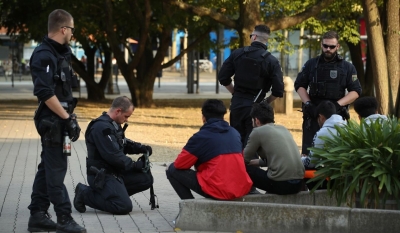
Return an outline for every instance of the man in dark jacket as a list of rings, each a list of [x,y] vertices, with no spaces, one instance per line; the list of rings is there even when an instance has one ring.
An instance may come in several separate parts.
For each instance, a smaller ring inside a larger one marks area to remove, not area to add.
[[[252,183],[246,171],[242,153],[242,147],[239,133],[225,121],[223,118],[226,113],[226,108],[221,100],[212,99],[204,102],[202,109],[202,119],[204,124],[197,133],[192,136],[180,153],[174,163],[170,164],[167,168],[166,174],[171,184],[181,199],[194,199],[190,189],[205,197],[226,200],[237,198],[247,194],[251,187]],[[189,169],[194,165],[196,170]]]
[[[30,60],[30,67],[34,86],[33,90],[34,94],[38,98],[39,106],[35,113],[34,120],[36,128],[41,137],[42,151],[38,168],[32,188],[31,201],[29,208],[31,214],[28,224],[28,231],[54,231],[80,233],[85,233],[86,229],[78,225],[71,216],[71,205],[67,190],[64,183],[68,165],[68,155],[70,155],[70,140],[74,142],[79,138],[80,128],[73,112],[76,102],[72,95],[72,87],[77,81],[70,66],[71,56],[71,50],[68,45],[75,30],[73,16],[64,10],[58,9],[50,13],[48,19],[48,34],[40,45],[34,51]],[[57,217],[57,224],[51,220],[48,210],[51,202],[54,206]]]
[[[221,85],[225,86],[232,95],[230,110],[230,125],[236,129],[241,134],[242,147],[244,148],[247,143],[248,138],[253,128],[250,113],[253,102],[258,102],[265,101],[269,104],[278,97],[283,97],[284,87],[282,69],[277,59],[267,51],[267,45],[270,34],[270,28],[264,25],[257,25],[250,36],[252,42],[251,46],[247,46],[236,50],[225,60],[218,74],[218,79]],[[272,93],[265,100],[266,93],[270,91],[272,86]],[[231,81],[234,74],[234,85]]]
[[[78,211],[82,213],[86,211],[86,205],[90,207],[115,214],[126,214],[132,211],[133,206],[129,196],[147,189],[153,184],[153,178],[149,170],[143,170],[147,166],[144,155],[135,162],[125,154],[152,153],[152,148],[130,140],[125,137],[121,124],[125,123],[134,111],[134,106],[130,99],[125,96],[115,98],[108,112],[104,112],[101,116],[89,124],[85,133],[86,144],[88,152],[87,163],[87,178],[89,187],[80,183],[77,186],[75,191],[74,206]]]
[[[294,84],[295,90],[299,95],[303,103],[303,121],[302,128],[303,132],[302,141],[302,156],[308,155],[309,151],[307,148],[311,147],[314,135],[319,129],[316,110],[317,106],[323,101],[328,100],[334,103],[337,113],[347,120],[351,117],[348,112],[348,105],[358,98],[361,93],[361,86],[357,76],[355,67],[350,63],[344,60],[338,53],[340,46],[338,33],[334,31],[329,31],[322,36],[321,45],[322,54],[307,61],[298,75]]]

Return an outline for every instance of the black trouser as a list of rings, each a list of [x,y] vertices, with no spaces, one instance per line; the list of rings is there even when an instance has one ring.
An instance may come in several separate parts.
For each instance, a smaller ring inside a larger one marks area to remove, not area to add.
[[[190,190],[192,190],[200,195],[204,197],[211,198],[211,196],[202,191],[202,190],[197,178],[197,172],[191,169],[180,170],[175,168],[174,163],[171,163],[166,173],[166,175],[169,181],[176,192],[181,199],[194,199],[194,197],[191,192]]]
[[[129,171],[123,174],[121,178],[110,174],[105,175],[105,182],[104,187],[100,190],[95,188],[94,183],[95,175],[88,175],[87,179],[90,186],[83,190],[84,202],[87,206],[114,214],[127,214],[132,211],[133,206],[130,197],[132,195],[150,188],[153,183],[153,178],[151,172],[146,173]]]
[[[28,207],[31,214],[33,214],[39,211],[47,211],[50,205],[50,201],[53,205],[57,216],[68,215],[71,213],[71,205],[67,190],[63,182],[67,171],[67,156],[63,156],[62,147],[48,147],[42,146],[41,161],[38,168],[33,185],[31,197],[31,203]]]
[[[311,118],[310,120],[307,118],[303,116],[302,133],[303,131],[302,138],[302,154],[307,155],[309,155],[309,151],[310,150],[306,149],[313,146],[313,140],[316,133],[320,128],[319,126],[316,118]]]
[[[283,195],[294,194],[298,193],[301,189],[302,185],[302,179],[295,180],[289,181],[275,181],[269,178],[266,171],[258,167],[246,165],[246,169],[250,177],[253,182],[253,186],[268,192],[268,193],[275,194]]]

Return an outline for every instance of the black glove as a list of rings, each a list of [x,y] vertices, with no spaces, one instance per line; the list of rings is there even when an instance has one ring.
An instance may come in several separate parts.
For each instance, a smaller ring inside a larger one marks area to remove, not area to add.
[[[147,153],[148,151],[150,157],[151,154],[152,156],[152,147],[147,145],[142,145],[141,148],[141,153]]]
[[[67,130],[71,141],[74,142],[79,139],[81,129],[78,124],[78,123],[76,119],[77,118],[76,114],[71,114],[69,118],[66,121],[66,128]]]
[[[131,140],[126,138],[126,144],[124,148],[124,153],[127,154],[134,154],[147,153],[147,150],[149,153],[149,157],[152,153],[152,149],[151,147],[146,145],[142,145],[141,143],[135,142]]]
[[[140,160],[139,160],[135,162],[133,162],[133,166],[132,166],[134,171],[142,171],[143,167],[144,167],[144,163]]]
[[[316,106],[312,103],[309,101],[307,101],[303,106],[302,110],[305,117],[316,118],[318,116]]]

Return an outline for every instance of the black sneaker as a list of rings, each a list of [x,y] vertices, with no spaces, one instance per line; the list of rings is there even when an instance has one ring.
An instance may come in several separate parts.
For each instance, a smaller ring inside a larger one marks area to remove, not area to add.
[[[252,186],[252,187],[248,194],[250,195],[253,194],[263,194],[257,190],[256,187]]]
[[[64,215],[57,217],[57,233],[85,233],[87,232],[86,229],[78,225],[70,215]]]
[[[46,211],[39,211],[30,216],[28,224],[28,228],[27,230],[31,232],[43,232],[56,231],[56,228],[57,224],[53,221],[51,219],[51,215]]]
[[[80,183],[79,182],[75,189],[75,194],[74,201],[73,203],[75,208],[78,212],[83,213],[87,210],[86,209],[84,202],[84,199],[83,192],[86,187],[86,186]]]

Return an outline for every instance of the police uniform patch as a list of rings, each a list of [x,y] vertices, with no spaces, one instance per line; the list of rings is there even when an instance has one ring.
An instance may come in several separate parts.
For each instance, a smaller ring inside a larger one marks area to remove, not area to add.
[[[357,75],[352,75],[352,81],[354,82],[358,79]]]
[[[330,70],[330,77],[333,79],[337,78],[337,70]]]

